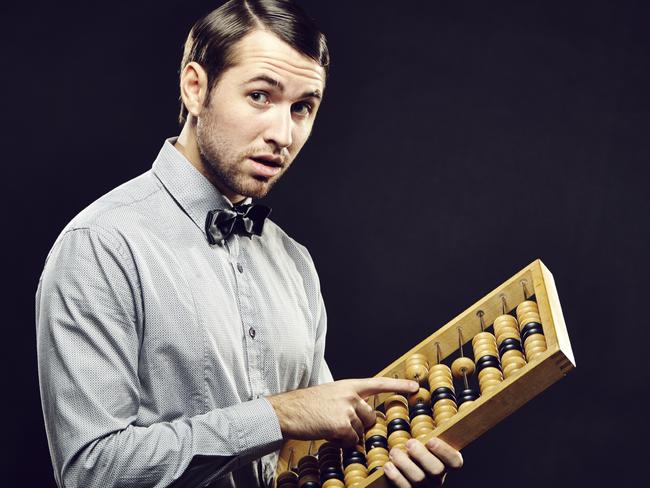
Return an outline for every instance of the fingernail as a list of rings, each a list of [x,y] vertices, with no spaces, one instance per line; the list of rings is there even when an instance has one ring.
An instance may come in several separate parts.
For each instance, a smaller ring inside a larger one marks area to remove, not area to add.
[[[385,471],[391,472],[395,469],[393,464],[390,462],[386,462],[383,467]]]
[[[406,443],[406,447],[410,450],[415,447],[415,444],[417,441],[413,439],[409,439]]]
[[[438,442],[437,438],[434,437],[427,442],[427,447],[432,448],[434,448],[438,446]]]

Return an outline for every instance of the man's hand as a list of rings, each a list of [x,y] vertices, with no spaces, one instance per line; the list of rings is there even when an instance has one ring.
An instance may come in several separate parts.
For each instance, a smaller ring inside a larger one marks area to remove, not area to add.
[[[440,439],[432,438],[425,445],[414,439],[409,440],[406,445],[408,450],[408,454],[398,449],[391,449],[390,454],[391,461],[384,465],[384,471],[386,476],[392,484],[398,488],[409,488],[413,486],[424,487],[440,487],[444,481],[447,471],[461,468],[463,464],[463,458],[459,452]]]
[[[367,378],[342,380],[267,397],[277,414],[284,439],[314,440],[325,439],[341,443],[345,446],[353,446],[363,441],[364,430],[372,426],[377,421],[374,410],[364,399],[379,393],[395,392],[409,395],[419,390],[418,383],[410,380],[386,378]]]

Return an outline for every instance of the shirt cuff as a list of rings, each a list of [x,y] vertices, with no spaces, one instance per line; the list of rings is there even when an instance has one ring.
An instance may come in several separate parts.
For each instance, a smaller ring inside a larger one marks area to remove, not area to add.
[[[279,449],[283,440],[278,418],[271,404],[264,397],[254,400],[245,402],[221,409],[214,410],[205,414],[204,418],[194,426],[194,454],[235,456],[239,458],[256,459]]]

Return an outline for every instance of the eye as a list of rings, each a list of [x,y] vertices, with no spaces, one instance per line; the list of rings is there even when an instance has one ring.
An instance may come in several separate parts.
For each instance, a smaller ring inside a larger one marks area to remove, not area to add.
[[[297,102],[299,103],[295,103],[292,107],[293,112],[301,116],[307,116],[312,113],[313,109],[312,105],[306,102]]]
[[[269,102],[269,98],[267,94],[262,92],[252,92],[249,96],[249,97],[254,103],[261,104],[265,104]]]

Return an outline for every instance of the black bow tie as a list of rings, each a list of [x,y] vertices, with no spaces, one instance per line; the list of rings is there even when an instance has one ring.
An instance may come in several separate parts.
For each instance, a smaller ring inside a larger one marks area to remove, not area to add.
[[[253,234],[261,235],[265,220],[271,212],[270,208],[266,206],[257,204],[248,204],[235,206],[231,209],[221,209],[209,211],[206,220],[206,233],[210,244],[215,244],[228,238],[231,234],[235,233],[250,236]]]

